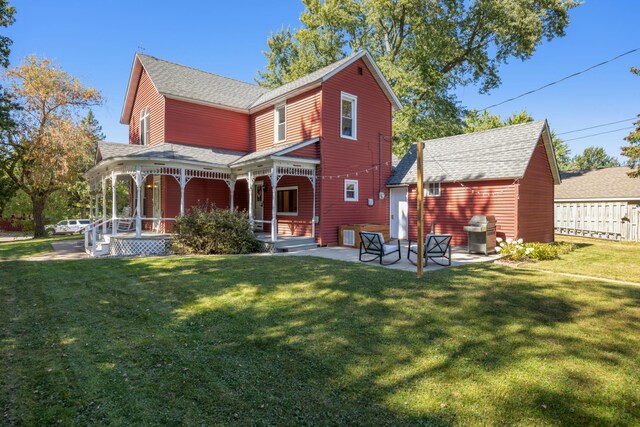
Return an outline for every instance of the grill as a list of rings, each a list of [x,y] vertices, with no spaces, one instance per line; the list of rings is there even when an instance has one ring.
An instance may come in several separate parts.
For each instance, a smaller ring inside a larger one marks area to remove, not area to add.
[[[496,220],[494,215],[476,215],[471,218],[468,225],[462,229],[468,233],[468,253],[483,253],[486,255],[495,251],[496,231]]]

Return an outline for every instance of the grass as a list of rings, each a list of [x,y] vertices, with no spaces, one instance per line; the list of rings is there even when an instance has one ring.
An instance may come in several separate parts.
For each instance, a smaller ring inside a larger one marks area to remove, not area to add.
[[[538,268],[551,271],[584,275],[640,283],[640,242],[620,242],[568,236],[556,236],[556,240],[572,243],[577,246],[575,251],[561,256],[559,260],[537,262],[528,266],[532,268]]]
[[[265,425],[631,425],[640,423],[640,287],[622,286],[491,265],[478,265],[429,273],[426,281],[417,281],[413,274],[357,264],[304,257],[241,256],[237,257],[181,257],[40,262],[6,262],[0,265],[0,404],[5,424],[117,425],[218,424]]]
[[[52,242],[63,240],[76,239],[82,238],[82,236],[74,235],[69,235],[67,236],[59,236],[48,238],[43,238],[24,240],[18,240],[6,242],[0,242],[0,260],[13,260],[46,254],[47,253],[53,252]]]

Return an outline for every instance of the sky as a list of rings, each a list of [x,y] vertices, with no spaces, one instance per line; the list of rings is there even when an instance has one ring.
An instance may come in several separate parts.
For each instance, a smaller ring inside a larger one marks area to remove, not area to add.
[[[298,18],[304,7],[298,0],[238,1],[231,2],[201,1],[166,2],[154,0],[103,1],[69,0],[58,2],[47,0],[9,0],[17,9],[15,24],[1,31],[14,40],[10,60],[15,66],[27,55],[34,54],[52,59],[84,83],[100,90],[107,101],[94,110],[108,141],[127,142],[128,127],[119,123],[124,97],[134,55],[138,51],[175,62],[251,83],[266,63],[263,53],[268,36],[284,26],[299,27]],[[565,37],[542,43],[530,60],[513,59],[501,68],[502,85],[484,96],[474,87],[457,88],[456,93],[462,105],[468,108],[482,109],[582,70],[640,46],[637,27],[640,16],[640,0],[585,0],[583,5],[573,10]],[[640,78],[629,71],[632,66],[640,67],[639,51],[559,84],[489,110],[504,117],[525,109],[536,119],[547,119],[552,129],[559,134],[611,122],[626,120],[622,123],[561,135],[568,143],[573,155],[592,145],[604,147],[609,155],[618,156],[634,117],[640,113]],[[597,136],[592,134],[627,128]]]

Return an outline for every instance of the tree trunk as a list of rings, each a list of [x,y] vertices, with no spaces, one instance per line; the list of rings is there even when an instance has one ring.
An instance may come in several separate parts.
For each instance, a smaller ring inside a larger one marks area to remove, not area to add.
[[[47,199],[47,195],[33,194],[32,193],[31,198],[33,210],[34,230],[34,238],[42,237],[46,237],[45,229],[44,214],[44,210],[46,205]]]

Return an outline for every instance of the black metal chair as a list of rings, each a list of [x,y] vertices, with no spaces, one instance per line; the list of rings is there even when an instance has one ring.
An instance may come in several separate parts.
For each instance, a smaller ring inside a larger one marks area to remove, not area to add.
[[[428,265],[429,258],[438,265],[443,266],[451,266],[451,244],[452,235],[448,234],[428,234],[424,246],[424,254],[425,266]],[[409,240],[407,256],[408,260],[415,265],[416,263],[411,258],[412,253],[418,256],[418,251],[417,244],[412,244],[412,240]],[[447,263],[442,263],[437,261],[436,258],[443,258],[447,260]]]
[[[359,260],[362,262],[370,262],[379,259],[380,265],[390,265],[398,262],[401,258],[401,253],[400,240],[398,239],[396,244],[390,244],[394,241],[385,242],[382,233],[366,232],[360,232]],[[397,259],[389,263],[383,263],[383,258],[396,253],[398,254]],[[374,257],[368,259],[364,259],[362,255],[369,255]]]

